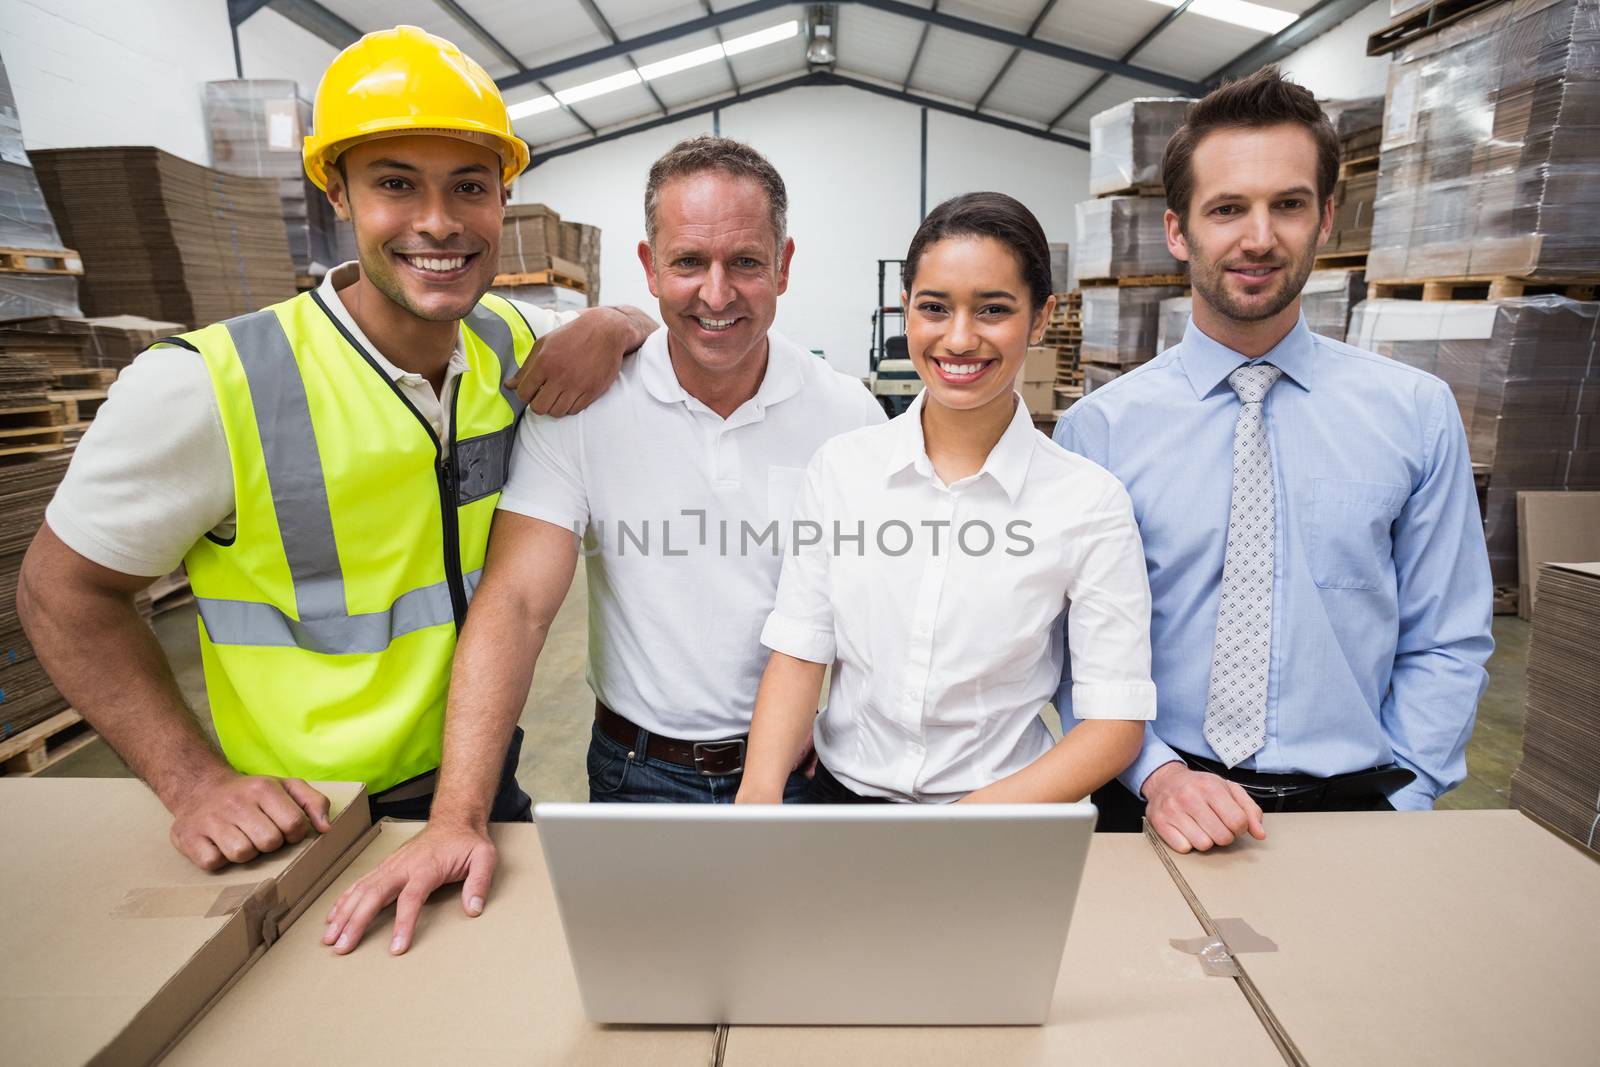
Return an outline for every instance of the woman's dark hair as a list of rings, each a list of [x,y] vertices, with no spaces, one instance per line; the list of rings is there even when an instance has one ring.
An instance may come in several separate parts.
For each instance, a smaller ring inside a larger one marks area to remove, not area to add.
[[[973,192],[943,201],[927,215],[911,241],[903,268],[902,283],[905,292],[910,292],[923,253],[928,245],[947,238],[976,236],[993,238],[1008,248],[1016,257],[1029,292],[1031,308],[1036,312],[1043,307],[1053,291],[1048,242],[1036,217],[1018,200],[1000,192]]]

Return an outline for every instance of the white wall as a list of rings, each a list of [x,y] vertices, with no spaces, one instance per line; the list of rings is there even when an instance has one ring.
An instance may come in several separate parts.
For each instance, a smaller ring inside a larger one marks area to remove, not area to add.
[[[0,0],[0,50],[17,102],[27,149],[117,145],[153,145],[195,162],[210,164],[203,110],[203,83],[236,76],[225,0]],[[336,51],[271,10],[263,10],[240,26],[241,50],[246,77],[296,79],[309,100],[321,72]]]
[[[1389,56],[1368,57],[1365,53],[1368,37],[1391,21],[1389,0],[1376,0],[1339,25],[1295,52],[1280,63],[1281,69],[1322,99],[1352,99],[1386,95]]]
[[[789,226],[797,246],[788,293],[780,299],[776,329],[804,347],[823,349],[834,367],[851,374],[865,374],[876,285],[876,259],[902,257],[920,219],[920,108],[842,86],[796,89],[723,110],[721,134],[746,141],[767,155],[785,179],[790,201]],[[557,158],[524,175],[514,192],[516,201],[546,203],[568,218],[602,227],[602,298],[605,303],[629,303],[655,310],[633,249],[643,233],[642,191],[649,164],[678,139],[712,131],[712,117],[708,115]],[[935,111],[929,115],[928,207],[959,193],[990,188],[1015,195],[1036,212],[1050,240],[1075,242],[1074,204],[1087,197],[1087,152]]]

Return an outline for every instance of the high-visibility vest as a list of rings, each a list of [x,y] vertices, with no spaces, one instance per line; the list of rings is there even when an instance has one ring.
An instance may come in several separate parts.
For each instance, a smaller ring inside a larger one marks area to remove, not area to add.
[[[170,340],[201,354],[214,387],[233,470],[238,532],[227,542],[208,534],[184,558],[198,607],[200,646],[212,718],[228,762],[243,773],[364,782],[374,793],[438,767],[452,654],[483,565],[494,508],[507,474],[521,401],[504,385],[534,347],[534,331],[511,303],[486,295],[462,323],[467,368],[455,385],[450,438],[444,442],[314,292]]]

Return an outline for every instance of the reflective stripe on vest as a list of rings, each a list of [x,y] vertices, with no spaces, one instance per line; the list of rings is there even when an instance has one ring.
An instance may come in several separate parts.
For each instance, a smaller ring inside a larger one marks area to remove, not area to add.
[[[196,596],[197,607],[212,644],[298,648],[322,654],[367,654],[381,652],[397,637],[454,620],[448,580],[405,592],[385,611],[351,615],[347,610],[344,578],[337,551],[327,491],[304,384],[281,319],[270,308],[226,322],[249,386],[279,529],[293,584],[298,620],[271,604]],[[515,422],[500,431],[461,443],[456,452],[465,472],[458,480],[457,506],[497,492],[503,487]],[[499,316],[479,306],[466,318],[469,328],[494,351],[501,368],[501,391],[518,415],[525,405],[504,383],[518,371],[511,330]],[[470,602],[481,577],[481,569],[463,575],[464,592]]]

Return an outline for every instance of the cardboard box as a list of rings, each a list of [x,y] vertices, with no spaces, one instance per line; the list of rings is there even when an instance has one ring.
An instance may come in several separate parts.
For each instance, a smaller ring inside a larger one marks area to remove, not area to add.
[[[209,873],[195,867],[169,844],[170,815],[141,781],[127,779],[0,778],[0,916],[0,1028],[7,1062],[118,1065],[150,1063],[297,916],[321,882],[353,854],[370,821],[363,787],[347,783],[318,784],[333,802],[333,830],[252,862]]]
[[[1518,614],[1524,619],[1531,619],[1538,592],[1534,578],[1544,563],[1600,559],[1600,492],[1522,491],[1517,493],[1517,531],[1519,586]]]
[[[1031,414],[1040,415],[1048,415],[1054,410],[1054,385],[1053,381],[1037,382],[1026,382],[1018,380],[1016,388],[1023,398],[1023,403]]]
[[[1053,382],[1056,376],[1057,350],[1052,346],[1032,346],[1027,349],[1022,369],[1018,380],[1028,382]]]
[[[353,953],[337,958],[322,944],[319,920],[295,925],[174,1049],[165,1064],[282,1067],[286,1064],[648,1064],[652,1067],[703,1067],[713,1061],[713,1028],[601,1027],[586,1020],[534,825],[497,823],[492,830],[500,854],[493,892],[481,917],[468,919],[461,907],[459,885],[442,890],[425,906],[413,946],[402,958],[387,952],[393,913],[385,911]],[[312,907],[310,919],[320,920],[345,886],[372,868],[422,828],[420,824],[383,821],[371,845]],[[648,907],[648,887],[641,887],[640,907]]]
[[[1205,975],[1197,958],[1171,946],[1170,940],[1204,936],[1202,930],[1148,843],[1136,834],[1102,834],[1094,836],[1048,1020],[1042,1027],[878,1028],[732,1027],[722,1062],[727,1067],[779,1067],[824,1064],[922,1065],[1163,1063],[1282,1064],[1282,1060],[1233,980]]]
[[[1211,917],[1240,917],[1277,949],[1239,954],[1237,964],[1299,1053],[1297,1063],[1592,1063],[1600,1035],[1594,992],[1600,988],[1600,866],[1517,811],[1437,811],[1433,812],[1280,814],[1267,817],[1268,840],[1243,842],[1210,854],[1167,855],[1185,888]]]

